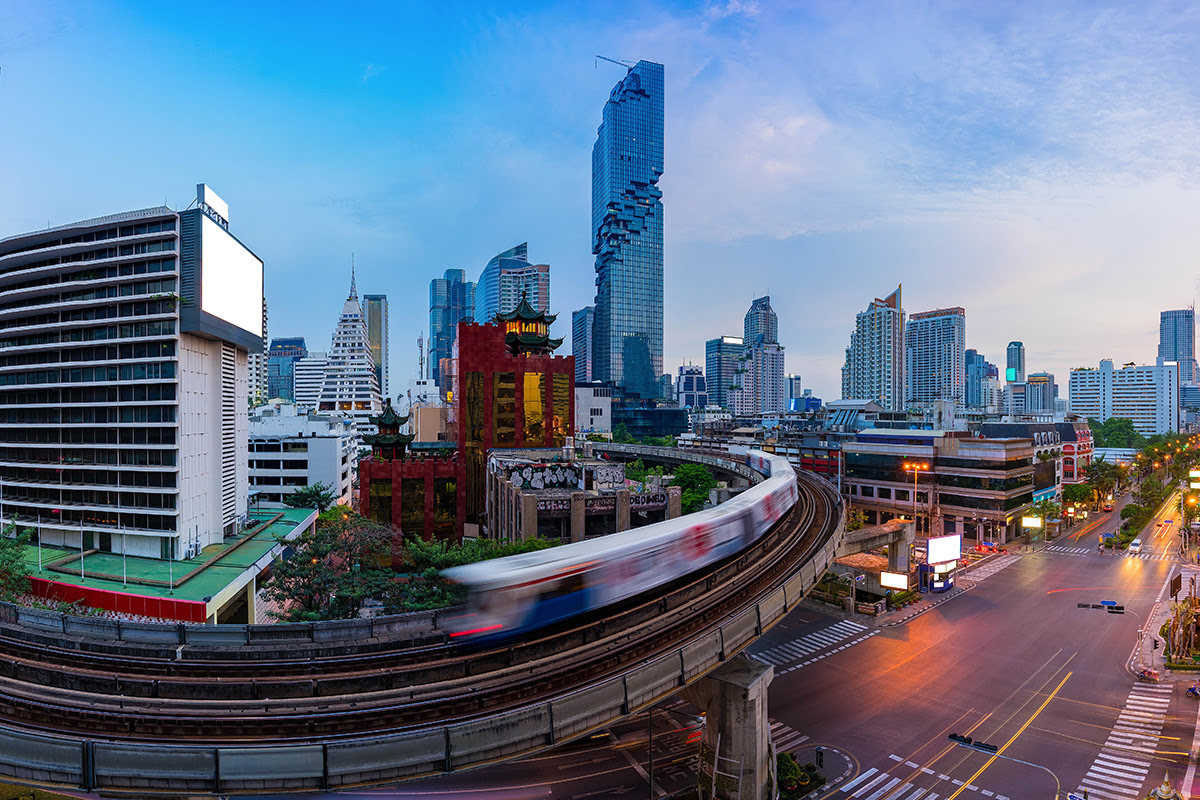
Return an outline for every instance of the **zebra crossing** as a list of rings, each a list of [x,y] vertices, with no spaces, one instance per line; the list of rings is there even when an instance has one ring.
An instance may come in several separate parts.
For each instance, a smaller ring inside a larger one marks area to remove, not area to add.
[[[751,655],[750,657],[778,668],[790,665],[782,669],[777,669],[777,674],[783,674],[795,670],[859,643],[874,635],[878,632],[852,620],[844,620],[830,626]]]
[[[888,757],[895,761],[904,763],[906,777],[895,777],[876,768],[870,768],[838,789],[843,795],[861,800],[878,800],[883,797],[887,800],[936,800],[944,795],[948,796],[961,789],[965,789],[992,800],[1011,800],[1007,796],[958,780],[927,767],[923,767],[894,754]],[[932,777],[934,784],[929,787],[916,786],[911,780],[927,780],[916,777],[915,772]],[[933,792],[935,788],[944,794]]]
[[[1020,555],[1011,554],[1005,555],[985,561],[980,566],[973,568],[966,572],[966,577],[974,581],[979,581],[985,579],[1006,568],[1019,559]]]
[[[778,721],[773,718],[769,718],[771,740],[775,744],[776,752],[781,753],[788,752],[811,738]]]
[[[1081,547],[1072,547],[1064,545],[1050,545],[1044,548],[1044,552],[1076,556],[1102,556],[1095,548]],[[1132,558],[1144,560],[1173,560],[1174,556],[1167,552],[1156,553],[1147,551],[1137,554],[1125,554],[1117,557],[1126,558]],[[1104,555],[1105,558],[1112,558],[1112,555]]]
[[[1147,776],[1158,744],[1173,690],[1172,685],[1138,684],[1133,687],[1105,744],[1080,784],[1077,794],[1082,795],[1085,787],[1090,795],[1105,800],[1134,800],[1142,796],[1141,788]]]

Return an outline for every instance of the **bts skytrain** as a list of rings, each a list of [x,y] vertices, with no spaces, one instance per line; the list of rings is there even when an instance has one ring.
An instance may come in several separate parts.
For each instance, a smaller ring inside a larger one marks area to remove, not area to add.
[[[468,589],[465,611],[446,623],[455,639],[507,638],[639,595],[741,551],[762,537],[799,499],[795,472],[786,459],[756,450],[746,456],[747,465],[768,477],[728,501],[713,508],[615,534],[518,555],[447,569],[441,574]]]

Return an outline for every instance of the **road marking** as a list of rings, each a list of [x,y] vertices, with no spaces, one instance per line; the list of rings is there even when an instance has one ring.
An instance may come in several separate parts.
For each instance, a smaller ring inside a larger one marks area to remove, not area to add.
[[[919,765],[911,761],[904,762],[907,767],[914,769],[918,769]]]
[[[950,780],[950,776],[943,774],[939,774],[938,777],[941,780],[946,781]]]
[[[889,758],[898,762],[899,762],[903,761],[902,757],[899,756],[894,754],[889,754]]]
[[[1069,678],[1073,675],[1073,671],[1067,673],[1055,689],[1046,698],[1036,711],[1030,717],[997,752],[997,755],[1003,754],[1006,749],[1025,731],[1040,714],[1049,703],[1058,693]],[[969,779],[968,783],[973,783],[997,758],[993,756]],[[963,790],[960,786],[947,800],[954,800]]]
[[[922,767],[921,770],[924,773],[930,775],[934,774],[933,770],[927,767]]]
[[[865,793],[869,791],[876,785],[888,779],[889,776],[885,773],[882,773],[876,778],[853,793],[853,797],[862,797]]]
[[[982,794],[989,797],[993,796],[993,792],[990,790],[981,790],[981,794]]]
[[[867,798],[867,800],[878,800],[879,797],[887,792],[901,782],[899,778],[892,778],[888,783],[884,785]]]
[[[841,788],[842,791],[848,793],[858,784],[878,771],[875,767],[871,769],[851,781]]]

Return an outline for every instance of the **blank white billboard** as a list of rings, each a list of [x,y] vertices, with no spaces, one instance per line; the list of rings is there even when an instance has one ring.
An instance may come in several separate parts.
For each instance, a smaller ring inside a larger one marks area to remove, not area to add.
[[[880,582],[882,587],[894,589],[905,590],[909,589],[908,582],[908,575],[901,573],[895,573],[884,571],[880,573]]]
[[[927,563],[932,564],[944,563],[958,560],[961,554],[961,535],[956,534],[939,537],[932,537],[928,539],[927,550]]]
[[[263,320],[263,263],[208,216],[201,216],[201,231],[202,285],[200,289],[202,311],[258,336],[262,336]]]

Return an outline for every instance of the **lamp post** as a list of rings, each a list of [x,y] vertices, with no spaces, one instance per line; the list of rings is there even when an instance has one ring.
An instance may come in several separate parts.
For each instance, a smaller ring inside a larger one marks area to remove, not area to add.
[[[930,470],[930,466],[928,463],[910,462],[904,462],[902,468],[907,472],[912,472],[914,481],[914,486],[912,494],[913,502],[913,512],[914,530],[916,533],[917,525],[917,497],[918,477],[921,472]]]

